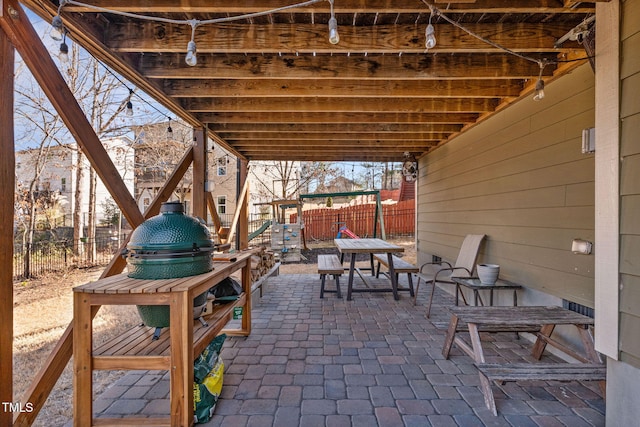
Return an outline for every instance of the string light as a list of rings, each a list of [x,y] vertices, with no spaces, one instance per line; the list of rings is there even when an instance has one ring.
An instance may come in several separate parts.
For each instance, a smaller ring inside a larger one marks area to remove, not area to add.
[[[547,63],[546,61],[542,60],[543,61],[539,61],[540,72],[539,73],[538,79],[535,86],[535,93],[533,99],[535,101],[539,101],[543,99],[544,99],[545,95],[544,88],[545,84],[543,79],[542,78],[543,71]]]
[[[66,31],[64,31],[63,37],[59,49],[59,58],[62,63],[68,63],[69,61],[69,48],[67,44],[66,43]]]
[[[425,46],[427,50],[434,48],[436,44],[435,30],[431,22],[434,14],[434,9],[430,8],[431,14],[430,12],[429,21],[425,33]]]
[[[167,138],[169,139],[173,139],[173,130],[171,126],[171,119],[172,118],[168,117]]]
[[[52,25],[52,29],[50,35],[53,40],[59,41],[63,38],[65,31],[62,19],[60,14],[62,7],[66,4],[66,0],[61,0],[57,11],[57,15],[53,17],[51,25]]]
[[[133,94],[133,90],[131,89],[129,89],[129,96],[128,100],[126,104],[126,116],[131,117],[133,116],[133,106],[131,100],[131,98]]]
[[[334,6],[334,0],[329,0],[330,6],[330,14],[331,16],[328,23],[329,31],[329,42],[334,45],[339,43],[340,39],[337,27],[337,21],[335,17]]]
[[[199,25],[199,21],[194,19],[189,21],[192,28],[191,38],[187,46],[187,53],[185,57],[185,61],[187,65],[192,66],[192,67],[197,65],[196,44],[194,39],[195,37],[195,28]]]

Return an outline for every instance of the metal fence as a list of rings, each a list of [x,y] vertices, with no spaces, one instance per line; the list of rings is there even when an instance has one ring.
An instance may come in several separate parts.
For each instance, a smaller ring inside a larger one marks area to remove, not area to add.
[[[74,268],[84,268],[107,265],[118,251],[121,244],[127,236],[123,235],[119,237],[113,236],[91,239],[84,238],[78,241],[69,240],[51,241],[43,241],[24,245],[20,244],[14,245],[13,276],[14,281],[38,277],[53,272],[65,271]]]

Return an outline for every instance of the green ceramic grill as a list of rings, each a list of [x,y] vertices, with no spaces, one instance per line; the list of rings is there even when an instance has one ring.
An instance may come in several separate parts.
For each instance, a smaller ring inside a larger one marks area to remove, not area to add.
[[[160,214],[145,221],[134,230],[123,256],[127,260],[129,277],[140,279],[162,279],[186,277],[205,273],[212,270],[212,253],[214,246],[209,229],[198,219],[185,215],[182,203],[176,202],[162,203]],[[160,328],[169,326],[169,306],[139,305],[138,311],[145,325]],[[194,298],[194,317],[199,317],[202,312],[197,309],[206,305],[206,292]]]

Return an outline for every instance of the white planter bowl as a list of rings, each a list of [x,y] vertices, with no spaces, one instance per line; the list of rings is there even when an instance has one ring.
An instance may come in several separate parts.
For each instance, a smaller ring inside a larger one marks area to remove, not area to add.
[[[486,285],[494,285],[498,278],[500,266],[496,264],[477,264],[476,269],[477,273],[480,280],[481,284]]]

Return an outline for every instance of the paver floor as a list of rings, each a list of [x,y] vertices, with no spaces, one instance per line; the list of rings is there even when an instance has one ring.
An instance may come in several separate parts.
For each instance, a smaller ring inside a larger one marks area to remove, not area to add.
[[[441,351],[448,314],[444,306],[452,304],[453,298],[443,292],[437,292],[431,319],[425,317],[426,289],[422,289],[417,307],[405,291],[398,302],[388,293],[356,293],[351,301],[336,298],[335,294],[326,294],[324,299],[319,298],[320,281],[317,275],[288,274],[270,278],[263,299],[254,294],[252,335],[246,338],[228,337],[221,354],[226,365],[223,389],[212,420],[202,426],[306,426],[390,426],[604,426],[604,404],[597,383],[525,382],[493,386],[499,414],[496,418],[485,407],[477,372],[471,359],[455,347],[449,360],[442,358]],[[96,399],[94,409],[99,416],[157,416],[168,412],[168,374],[156,371],[137,371],[128,373]],[[505,334],[483,334],[487,362],[516,362],[531,361],[529,340]]]

